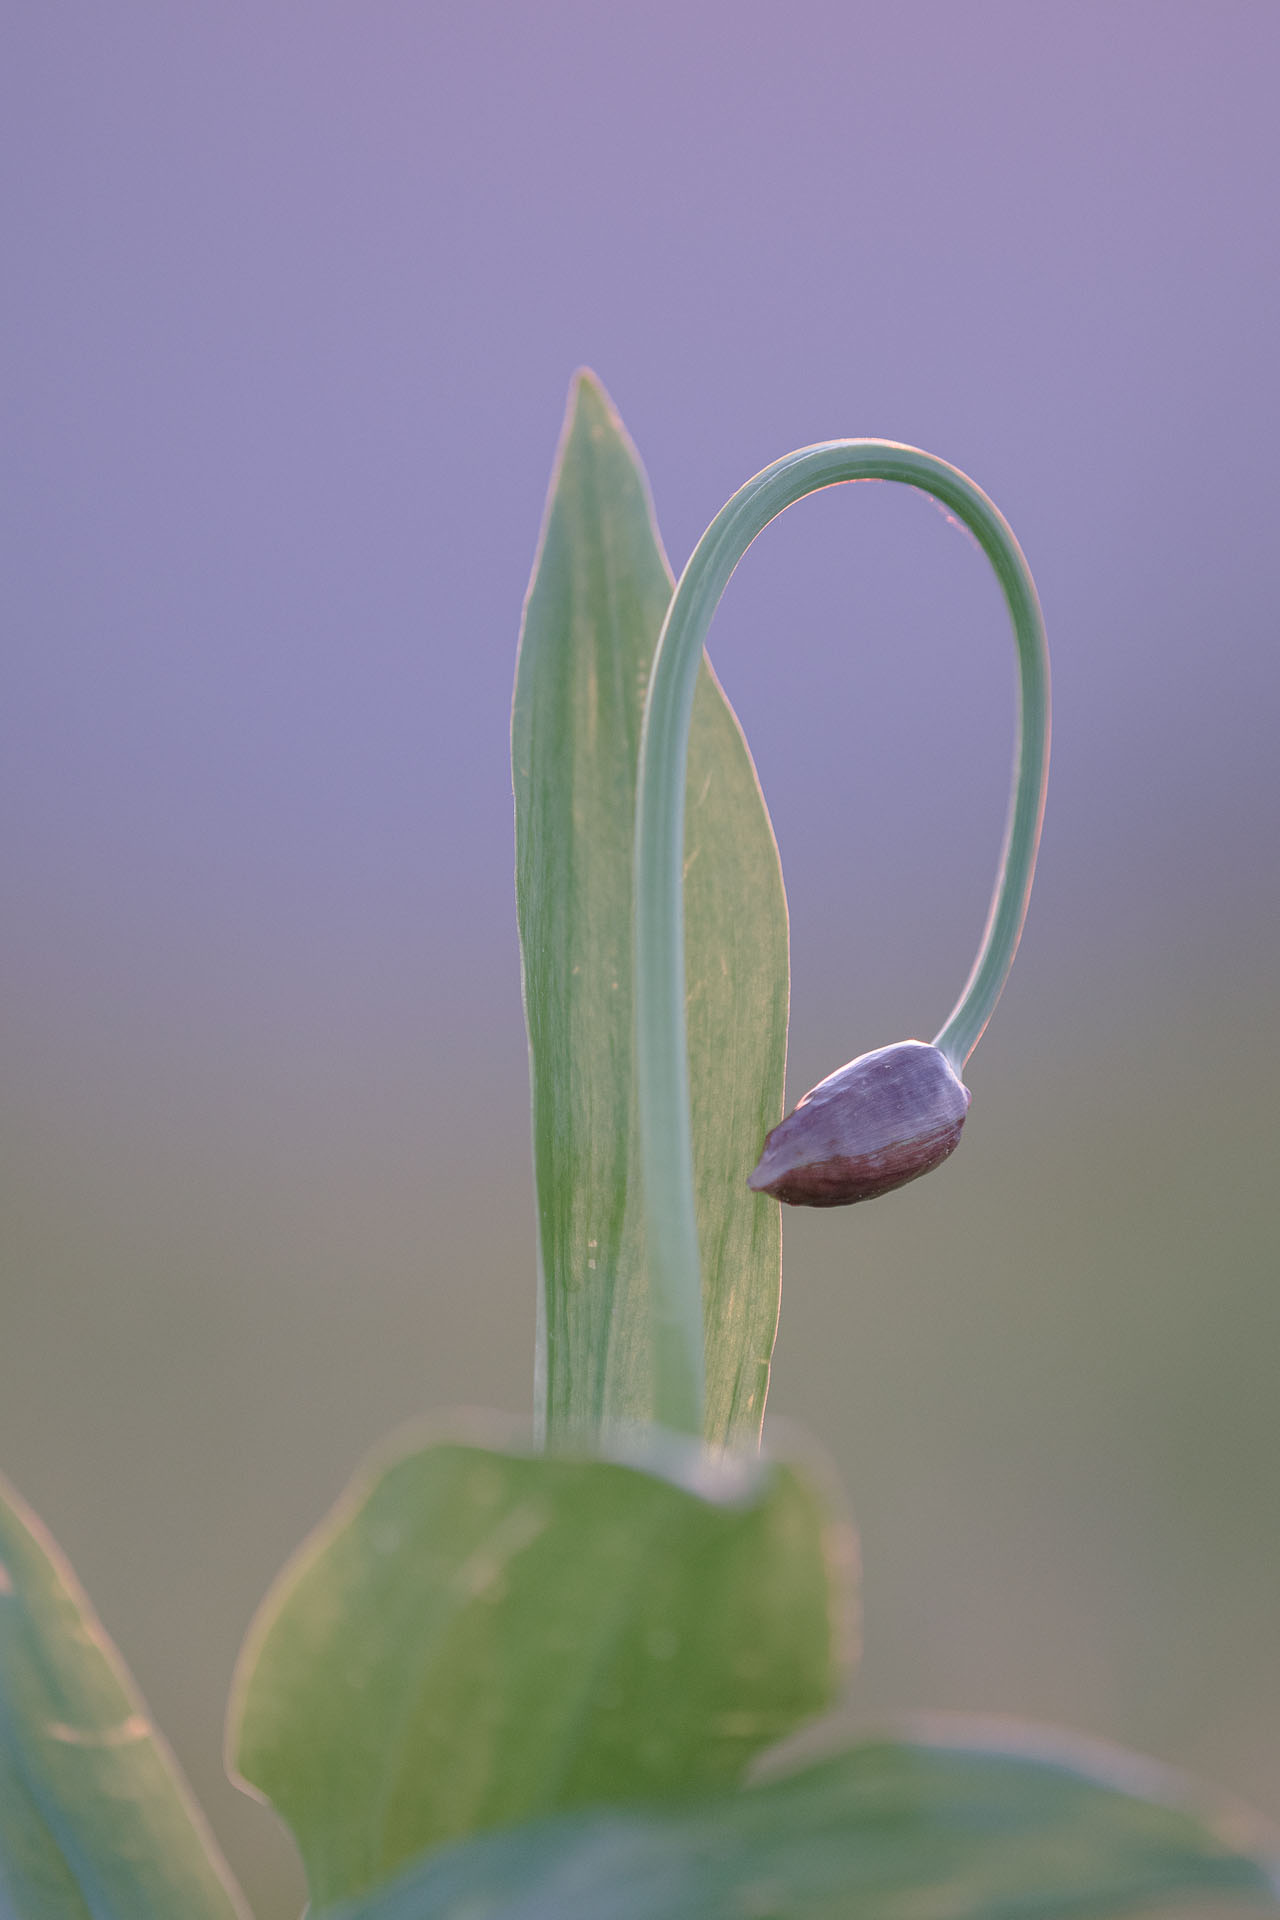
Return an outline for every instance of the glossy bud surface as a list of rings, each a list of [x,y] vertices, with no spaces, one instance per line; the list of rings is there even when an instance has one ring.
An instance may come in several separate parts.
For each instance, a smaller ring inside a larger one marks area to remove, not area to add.
[[[971,1096],[943,1054],[934,1046],[912,1039],[859,1056],[813,1087],[782,1122],[769,1133],[759,1162],[747,1184],[790,1205],[837,1206],[874,1198],[923,1175],[946,1159],[958,1143]]]

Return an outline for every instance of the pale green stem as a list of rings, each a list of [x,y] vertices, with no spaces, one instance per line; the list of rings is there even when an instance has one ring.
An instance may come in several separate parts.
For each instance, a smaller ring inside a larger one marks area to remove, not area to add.
[[[934,496],[973,533],[995,570],[1011,613],[1018,662],[1019,720],[1011,806],[1000,867],[980,950],[960,999],[934,1042],[958,1073],[984,1031],[1011,965],[1025,917],[1043,810],[1049,731],[1048,659],[1039,602],[1029,569],[1010,527],[988,497],[960,471],[919,450],[880,440],[846,440],[818,444],[786,456],[750,480],[716,516],[688,562],[672,599],[653,661],[640,749],[635,856],[636,964],[636,1055],[641,1153],[654,1347],[656,1421],[692,1435],[702,1433],[705,1370],[701,1278],[695,1207],[686,1039],[683,922],[684,801],[688,740],[696,677],[708,629],[728,581],[753,539],[785,508],[810,493],[844,482],[873,479],[901,482]]]

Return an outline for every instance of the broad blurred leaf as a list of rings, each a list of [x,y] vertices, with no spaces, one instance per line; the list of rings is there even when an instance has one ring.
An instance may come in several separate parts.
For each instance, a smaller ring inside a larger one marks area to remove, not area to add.
[[[141,1699],[63,1558],[29,1509],[0,1481],[0,1915],[9,1920],[230,1920],[246,1912],[171,1756],[151,1726]]]
[[[1160,1797],[1168,1782],[1145,1763],[1118,1756],[1104,1764],[934,1743],[880,1741],[739,1793],[669,1810],[615,1811],[542,1822],[450,1849],[369,1899],[324,1915],[329,1920],[657,1920],[1079,1920],[1119,1914],[1188,1895],[1248,1900],[1249,1911],[1277,1911],[1275,1869],[1257,1835]]]
[[[632,854],[638,747],[650,661],[673,586],[636,453],[598,382],[582,373],[573,388],[523,623],[513,715],[518,907],[531,1061],[534,1157],[540,1245],[539,1410],[550,1436],[650,1418],[652,1405],[648,1317],[632,1071]],[[686,849],[686,968],[698,1210],[708,1341],[707,1437],[718,1444],[758,1440],[777,1320],[781,1265],[780,1208],[744,1186],[765,1134],[781,1118],[788,997],[786,908],[776,847],[749,753],[725,696],[705,665],[695,702],[688,769]]]
[[[232,1711],[231,1754],[239,1770],[293,1828],[318,1905],[370,1888],[425,1848],[560,1809],[705,1789],[737,1779],[752,1756],[829,1701],[840,1669],[838,1533],[805,1481],[779,1467],[697,1468],[720,1494],[706,1499],[665,1478],[609,1462],[509,1455],[449,1442],[414,1453],[351,1491],[284,1576],[248,1638]]]

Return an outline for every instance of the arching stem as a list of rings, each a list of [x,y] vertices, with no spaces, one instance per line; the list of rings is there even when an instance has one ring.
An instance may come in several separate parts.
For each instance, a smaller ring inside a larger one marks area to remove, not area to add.
[[[636,1071],[653,1325],[656,1420],[667,1428],[695,1435],[702,1431],[705,1368],[700,1264],[695,1207],[686,1038],[682,879],[686,761],[694,689],[702,651],[717,605],[741,557],[767,524],[795,501],[829,486],[862,479],[894,480],[931,494],[973,533],[994,568],[1010,610],[1018,659],[1019,719],[1011,805],[1001,861],[982,943],[965,988],[934,1043],[959,1072],[983,1032],[1007,977],[1025,918],[1042,818],[1049,738],[1048,660],[1041,612],[1032,576],[1012,531],[990,499],[959,470],[917,449],[878,440],[842,440],[811,446],[780,459],[748,482],[716,516],[688,562],[670,605],[654,658],[641,737],[635,855],[636,967]]]

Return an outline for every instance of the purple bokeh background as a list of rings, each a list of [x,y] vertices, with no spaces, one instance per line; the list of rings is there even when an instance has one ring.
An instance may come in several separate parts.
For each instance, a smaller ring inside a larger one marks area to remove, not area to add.
[[[521,601],[567,385],[588,362],[611,389],[650,475],[677,568],[727,495],[793,446],[842,434],[879,434],[928,447],[971,472],[1022,538],[1046,605],[1056,669],[1055,762],[1041,876],[1022,960],[974,1066],[998,1139],[1001,1074],[1024,1100],[1002,1124],[1015,1141],[1067,1135],[1074,1153],[1093,1112],[1118,1272],[1165,1227],[1215,1141],[1263,1221],[1275,1134],[1242,1129],[1275,1071],[1279,12],[1270,4],[43,4],[10,11],[3,65],[7,631],[2,789],[9,1301],[0,1380],[4,1459],[67,1545],[210,1798],[215,1705],[252,1598],[358,1454],[389,1420],[460,1397],[523,1406],[532,1325],[532,1255],[506,733]],[[744,563],[712,641],[769,797],[791,891],[795,964],[794,1093],[853,1052],[941,1024],[978,934],[1004,813],[1012,713],[1012,667],[999,597],[978,555],[924,501],[883,488],[846,489],[806,503]],[[877,1698],[918,1705],[949,1687],[972,1703],[1082,1714],[1280,1805],[1237,1618],[1243,1702],[1206,1679],[1174,1726],[1115,1675],[1149,1642],[1137,1627],[1063,1659],[1061,1697],[1000,1664],[998,1632],[929,1623],[920,1701],[893,1669]],[[1152,1509],[1064,1476],[1057,1534],[1105,1535],[1119,1556],[1079,1606],[1119,1604],[1156,1634],[1160,1669],[1186,1671],[1204,1624],[1192,1604],[1151,1626],[1151,1594],[1168,1590],[1182,1481],[1171,1476],[1167,1542],[1126,1563],[1127,1514]],[[805,1408],[884,1534],[884,1563],[934,1579],[853,1470],[828,1307],[799,1301],[777,1396]],[[1275,1232],[1204,1227],[1204,1275],[1275,1272]],[[1272,1420],[1223,1458],[1223,1486],[1276,1467]],[[1125,1145],[1180,1117],[1125,1214]],[[1246,1288],[1255,1315],[1238,1339],[1274,1369],[1275,1306]],[[995,1147],[973,1150],[974,1209],[999,1218]],[[793,1247],[837,1254],[836,1226],[798,1227]],[[893,1332],[905,1394],[928,1360]],[[286,1911],[287,1854],[256,1871]],[[1188,1278],[1187,1369],[1204,1329]],[[227,1795],[218,1826],[262,1821]],[[1028,1661],[1058,1629],[1026,1628]],[[1236,1348],[1217,1352],[1228,1405]]]

